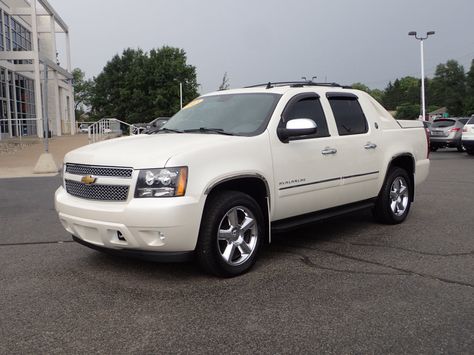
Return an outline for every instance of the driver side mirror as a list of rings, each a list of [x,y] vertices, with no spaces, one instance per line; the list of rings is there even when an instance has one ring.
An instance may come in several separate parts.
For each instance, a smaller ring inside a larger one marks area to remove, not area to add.
[[[280,139],[283,143],[288,143],[290,138],[295,137],[307,135],[312,135],[317,133],[317,125],[312,119],[304,118],[299,118],[295,119],[292,119],[287,122],[285,128],[281,127],[277,129],[277,134]]]

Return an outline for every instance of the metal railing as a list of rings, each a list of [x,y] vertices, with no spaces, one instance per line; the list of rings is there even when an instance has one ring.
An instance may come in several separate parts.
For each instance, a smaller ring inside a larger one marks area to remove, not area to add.
[[[38,132],[37,128],[40,123],[36,118],[12,118],[11,120],[5,119],[0,119],[0,140],[3,139],[13,137],[17,137],[21,139],[23,137],[29,137],[33,136],[36,137]]]
[[[133,125],[115,118],[104,118],[92,124],[88,128],[88,133],[89,143],[92,143],[106,139],[113,138],[120,136],[127,130],[129,135],[135,135],[143,133],[146,129],[143,127],[137,127]]]

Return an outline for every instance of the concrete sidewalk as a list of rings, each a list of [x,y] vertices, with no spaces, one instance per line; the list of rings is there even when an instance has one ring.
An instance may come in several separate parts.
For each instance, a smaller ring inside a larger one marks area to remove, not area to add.
[[[0,153],[0,178],[30,177],[33,176],[52,176],[57,174],[34,174],[33,169],[44,149],[43,141],[40,139],[25,139],[21,142],[27,145],[17,151]],[[59,169],[62,165],[63,159],[65,154],[70,151],[77,148],[88,144],[88,136],[85,134],[78,134],[73,136],[68,136],[54,137],[49,140],[49,151],[53,156]],[[8,141],[0,141],[1,144]]]

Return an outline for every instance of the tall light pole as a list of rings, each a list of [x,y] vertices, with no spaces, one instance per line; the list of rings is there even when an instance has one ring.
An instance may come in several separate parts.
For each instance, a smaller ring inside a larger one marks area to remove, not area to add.
[[[411,31],[407,34],[410,36],[413,36],[418,40],[420,41],[421,63],[421,98],[422,114],[422,118],[424,121],[426,117],[425,98],[425,84],[424,63],[424,48],[423,43],[430,35],[434,35],[436,31],[431,31],[427,32],[425,36],[418,36],[416,31]]]

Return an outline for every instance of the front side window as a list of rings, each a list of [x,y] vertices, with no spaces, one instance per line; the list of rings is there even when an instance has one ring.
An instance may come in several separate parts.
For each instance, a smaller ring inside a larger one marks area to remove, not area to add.
[[[289,120],[301,118],[307,118],[312,120],[316,123],[317,127],[317,133],[314,135],[302,137],[303,138],[325,137],[329,136],[329,133],[327,124],[323,109],[320,102],[319,98],[315,96],[307,96],[309,97],[304,97],[295,102],[290,104],[287,109],[285,109],[284,115],[282,123],[286,124]]]
[[[337,95],[333,96],[327,95],[333,112],[337,127],[340,136],[347,135],[363,134],[368,132],[368,125],[364,114],[356,96],[343,96]]]
[[[252,93],[250,94],[226,94],[200,97],[191,102],[171,118],[167,123],[163,125],[162,130],[175,130],[187,132],[191,131],[205,133],[210,132],[213,130],[236,135],[251,136],[262,133],[265,129],[276,105],[281,96],[278,94]]]

